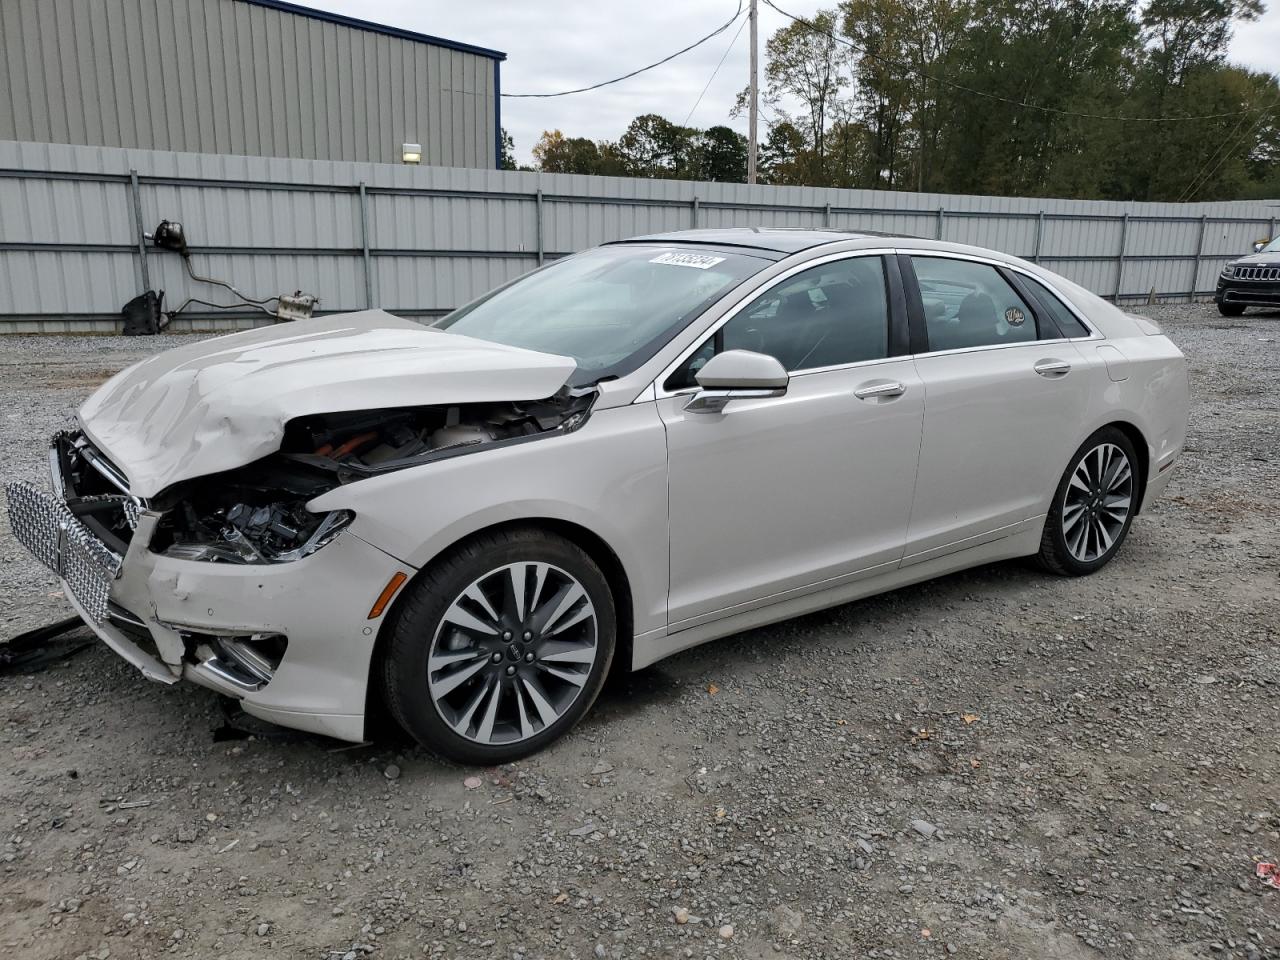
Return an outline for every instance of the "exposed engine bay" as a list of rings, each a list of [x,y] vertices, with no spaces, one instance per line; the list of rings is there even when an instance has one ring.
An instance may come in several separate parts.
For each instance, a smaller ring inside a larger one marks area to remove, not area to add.
[[[540,435],[552,430],[570,431],[580,423],[594,399],[594,391],[564,391],[549,399],[525,403],[510,402],[453,406],[440,406],[325,414],[299,418],[288,423],[280,453],[297,462],[320,462],[328,469],[335,469],[344,482],[411,464],[406,462],[448,453],[464,452],[461,448]]]
[[[306,503],[337,486],[498,444],[508,444],[575,430],[583,422],[596,395],[595,390],[566,390],[541,401],[382,409],[305,416],[288,422],[280,451],[243,467],[175,484],[149,504],[165,513],[152,536],[150,549],[176,558],[237,563],[278,563],[301,559],[333,540],[354,517],[348,510],[317,514],[306,510]]]

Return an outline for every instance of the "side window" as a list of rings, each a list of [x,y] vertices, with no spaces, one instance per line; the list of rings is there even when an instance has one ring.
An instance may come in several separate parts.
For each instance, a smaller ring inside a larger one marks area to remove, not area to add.
[[[802,272],[773,287],[749,303],[705,342],[665,383],[667,391],[696,386],[695,373],[716,353],[734,348],[775,356],[790,372],[884,358],[888,355],[889,314],[882,257],[862,256],[822,264]]]
[[[937,257],[913,257],[912,261],[919,283],[924,309],[929,348],[933,351],[1032,341],[1038,339],[1034,312],[994,267],[977,262]]]
[[[1056,323],[1064,338],[1088,337],[1090,332],[1059,298],[1040,282],[1026,274],[1019,274],[1019,279],[1030,288],[1034,295]]]

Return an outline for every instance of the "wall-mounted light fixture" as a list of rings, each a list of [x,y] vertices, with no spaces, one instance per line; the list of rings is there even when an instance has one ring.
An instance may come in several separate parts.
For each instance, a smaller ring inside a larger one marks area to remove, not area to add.
[[[420,164],[422,159],[422,149],[420,144],[416,143],[402,143],[402,162],[406,164]]]

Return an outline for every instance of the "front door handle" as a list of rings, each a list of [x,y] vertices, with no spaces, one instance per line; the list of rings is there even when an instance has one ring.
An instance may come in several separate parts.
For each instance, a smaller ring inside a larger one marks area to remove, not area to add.
[[[1045,359],[1034,364],[1033,368],[1036,373],[1044,377],[1051,378],[1058,378],[1066,375],[1071,370],[1071,365],[1067,362],[1056,359]]]
[[[877,399],[887,399],[900,396],[906,392],[906,386],[900,382],[892,381],[885,381],[867,385],[854,390],[854,396],[862,400]]]

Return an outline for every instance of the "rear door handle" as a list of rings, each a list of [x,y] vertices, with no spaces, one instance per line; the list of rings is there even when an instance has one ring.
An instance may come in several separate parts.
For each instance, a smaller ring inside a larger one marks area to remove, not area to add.
[[[1070,371],[1071,365],[1065,361],[1054,359],[1046,359],[1035,363],[1033,368],[1036,373],[1044,377],[1051,378],[1056,378],[1064,376]]]
[[[906,386],[900,382],[892,381],[885,381],[867,385],[854,390],[854,396],[862,400],[877,399],[887,399],[900,396],[906,392]]]

